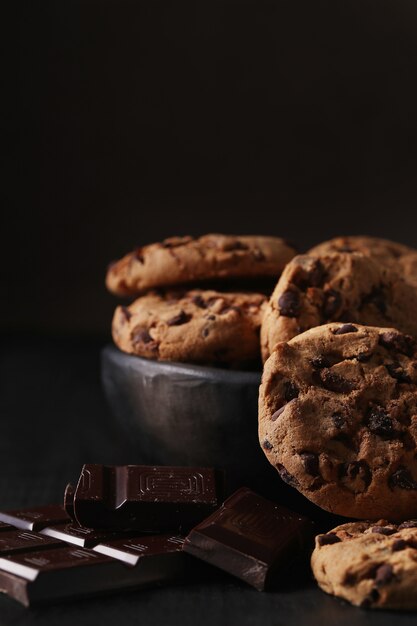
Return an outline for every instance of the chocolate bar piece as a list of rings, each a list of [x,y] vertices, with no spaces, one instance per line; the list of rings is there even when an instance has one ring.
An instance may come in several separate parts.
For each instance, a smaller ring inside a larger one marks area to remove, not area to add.
[[[163,558],[168,558],[172,559],[172,555],[181,553],[184,541],[184,537],[178,535],[174,536],[169,534],[163,535],[146,535],[127,538],[119,538],[110,540],[96,545],[93,550],[100,553],[122,561],[127,564],[135,566],[142,559],[146,559],[149,554],[159,554]]]
[[[58,539],[64,542],[76,545],[81,547],[90,548],[107,539],[110,539],[115,536],[115,531],[98,530],[79,526],[73,523],[70,523],[47,527],[41,530],[40,533],[49,537]]]
[[[142,587],[170,582],[177,582],[183,579],[189,569],[191,558],[182,551],[182,539],[167,536],[154,538],[149,536],[132,538],[125,546],[116,544],[114,548],[118,555],[117,559],[99,552],[63,544],[62,542],[38,535],[45,542],[34,550],[35,539],[32,546],[23,552],[18,551],[4,552],[0,553],[0,590],[26,606],[33,604]],[[57,545],[47,544],[54,541]],[[135,550],[137,558],[133,558]],[[121,558],[123,551],[126,556]],[[128,552],[131,557],[129,561]]]
[[[2,522],[24,530],[38,531],[48,526],[62,523],[66,523],[71,521],[62,505],[42,505],[44,506],[33,507],[21,510],[17,510],[0,512],[0,521]]]
[[[0,556],[22,552],[29,552],[34,550],[45,549],[55,547],[63,544],[56,539],[50,538],[39,533],[22,530],[10,527],[10,530],[0,533]]]
[[[286,571],[289,564],[312,537],[313,529],[311,522],[307,519],[254,493],[246,488],[242,488],[226,500],[221,508],[191,531],[184,543],[183,550],[241,579],[261,591],[271,587],[280,573]]]
[[[83,466],[80,478],[74,493],[68,487],[66,493],[66,508],[70,513],[73,509],[75,518],[79,525],[94,528],[113,528],[119,530],[136,530],[144,532],[158,532],[189,529],[206,517],[218,508],[223,499],[223,473],[208,468],[141,466],[132,465],[120,466],[108,466],[89,464]]]

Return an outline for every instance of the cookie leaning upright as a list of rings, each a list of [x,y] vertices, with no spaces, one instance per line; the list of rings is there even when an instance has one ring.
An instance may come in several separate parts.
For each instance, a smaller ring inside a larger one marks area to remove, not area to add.
[[[120,306],[115,311],[112,327],[113,340],[122,351],[140,356],[159,360],[241,367],[257,366],[260,360],[259,331],[266,299],[262,294],[242,293],[221,293],[209,290],[193,290],[181,292],[169,292],[162,294],[152,292],[137,299],[128,307]]]
[[[261,335],[262,353],[265,361],[278,342],[286,341],[310,328],[334,321],[343,321],[382,327],[393,326],[404,332],[417,337],[417,290],[392,269],[372,258],[359,253],[336,252],[320,255],[299,255],[292,259],[283,272],[269,301],[262,326]]]
[[[259,399],[259,436],[261,445],[270,463],[276,468],[282,479],[325,510],[348,517],[402,519],[417,515],[417,349],[414,339],[395,330],[347,324],[330,324],[311,329],[287,342],[279,343],[265,364]]]
[[[400,272],[406,280],[417,286],[417,250],[400,243],[380,238],[365,236],[341,236],[321,243],[309,250],[307,254],[316,255],[320,255],[337,252],[346,253],[351,253],[358,252],[371,257],[379,262]]]
[[[174,237],[159,243],[150,244],[137,249],[111,265],[107,271],[106,284],[108,289],[116,295],[136,295],[151,289],[176,285],[184,285],[200,281],[257,278],[278,277],[287,263],[297,254],[293,247],[280,238],[257,236],[236,236],[216,234],[209,234],[196,239],[191,237]]]
[[[372,608],[410,610],[417,609],[417,520],[408,520],[398,525],[382,520],[375,522],[360,522],[343,524],[326,534],[317,536],[311,562],[313,573],[321,589],[327,593],[343,598],[355,605],[364,608]]]

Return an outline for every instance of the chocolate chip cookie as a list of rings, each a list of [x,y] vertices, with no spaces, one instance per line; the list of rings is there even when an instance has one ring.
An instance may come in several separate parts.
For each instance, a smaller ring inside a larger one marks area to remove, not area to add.
[[[259,368],[260,358],[259,334],[262,315],[266,300],[265,296],[259,294],[241,293],[222,293],[213,291],[193,290],[186,292],[150,293],[137,299],[129,307],[119,306],[115,311],[112,327],[113,338],[117,346],[123,351],[151,359],[215,365],[226,367],[245,368],[251,367]]]
[[[364,608],[379,608],[409,610],[417,609],[417,520],[409,520],[396,525],[385,520],[374,522],[364,522],[348,523],[337,527],[329,533],[317,536],[315,547],[311,560],[312,570],[319,585],[323,591],[345,599],[355,605]]]
[[[417,286],[417,250],[402,244],[384,239],[365,236],[347,236],[343,237],[338,237],[322,243],[312,248],[307,254],[320,255],[335,252],[342,252],[347,253],[358,252],[374,258],[379,262],[392,267],[401,273],[405,279]]]
[[[362,519],[402,519],[417,515],[417,350],[414,338],[393,329],[367,327],[349,323],[333,323],[311,329],[287,342],[279,343],[265,365],[259,397],[259,433],[260,443],[269,461],[277,470],[282,479],[325,510],[344,516]]]
[[[417,290],[409,283],[405,281],[392,269],[374,259],[359,253],[340,253],[321,255],[298,255],[286,267],[270,299],[265,315],[261,332],[262,353],[265,361],[278,341],[286,341],[310,328],[333,321],[343,321],[378,326],[394,326],[404,332],[417,336]]]
[[[196,239],[191,237],[175,237],[167,239],[161,243],[155,243],[137,249],[111,265],[107,272],[106,285],[111,292],[118,295],[136,295],[151,289],[192,283],[199,281],[273,277],[277,279],[285,266],[296,253],[295,249],[281,238],[256,236],[235,236],[216,234],[209,234]]]

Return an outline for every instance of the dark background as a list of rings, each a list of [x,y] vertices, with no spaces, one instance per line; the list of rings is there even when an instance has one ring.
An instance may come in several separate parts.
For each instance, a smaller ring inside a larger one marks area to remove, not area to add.
[[[6,116],[1,123],[12,146],[6,160],[12,171],[6,182],[1,272],[2,292],[8,295],[1,315],[3,329],[81,333],[107,333],[115,301],[103,288],[106,264],[136,246],[171,235],[213,232],[275,234],[298,241],[302,249],[333,235],[365,233],[388,237],[417,246],[416,192],[417,188],[417,5],[414,0],[368,1],[201,0],[172,2],[128,0],[61,1],[16,3],[18,13],[10,67],[15,124]]]

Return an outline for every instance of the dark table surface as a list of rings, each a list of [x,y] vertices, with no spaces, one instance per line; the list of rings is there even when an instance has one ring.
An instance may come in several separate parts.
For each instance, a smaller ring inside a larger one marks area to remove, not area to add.
[[[105,340],[87,338],[15,336],[2,337],[0,363],[0,412],[2,424],[2,435],[0,439],[0,507],[4,509],[61,501],[66,482],[76,479],[81,465],[86,462],[117,464],[140,462],[140,460],[126,457],[126,444],[113,421],[100,388],[99,355]],[[184,586],[153,589],[35,608],[26,609],[7,597],[0,595],[0,626],[21,624],[74,625],[138,624],[200,626],[208,624],[245,626],[259,624],[273,626],[299,624],[320,625],[324,624],[380,626],[416,624],[416,614],[363,611],[322,593],[310,579],[291,587],[268,593],[259,593],[227,575],[221,574],[209,580]]]

